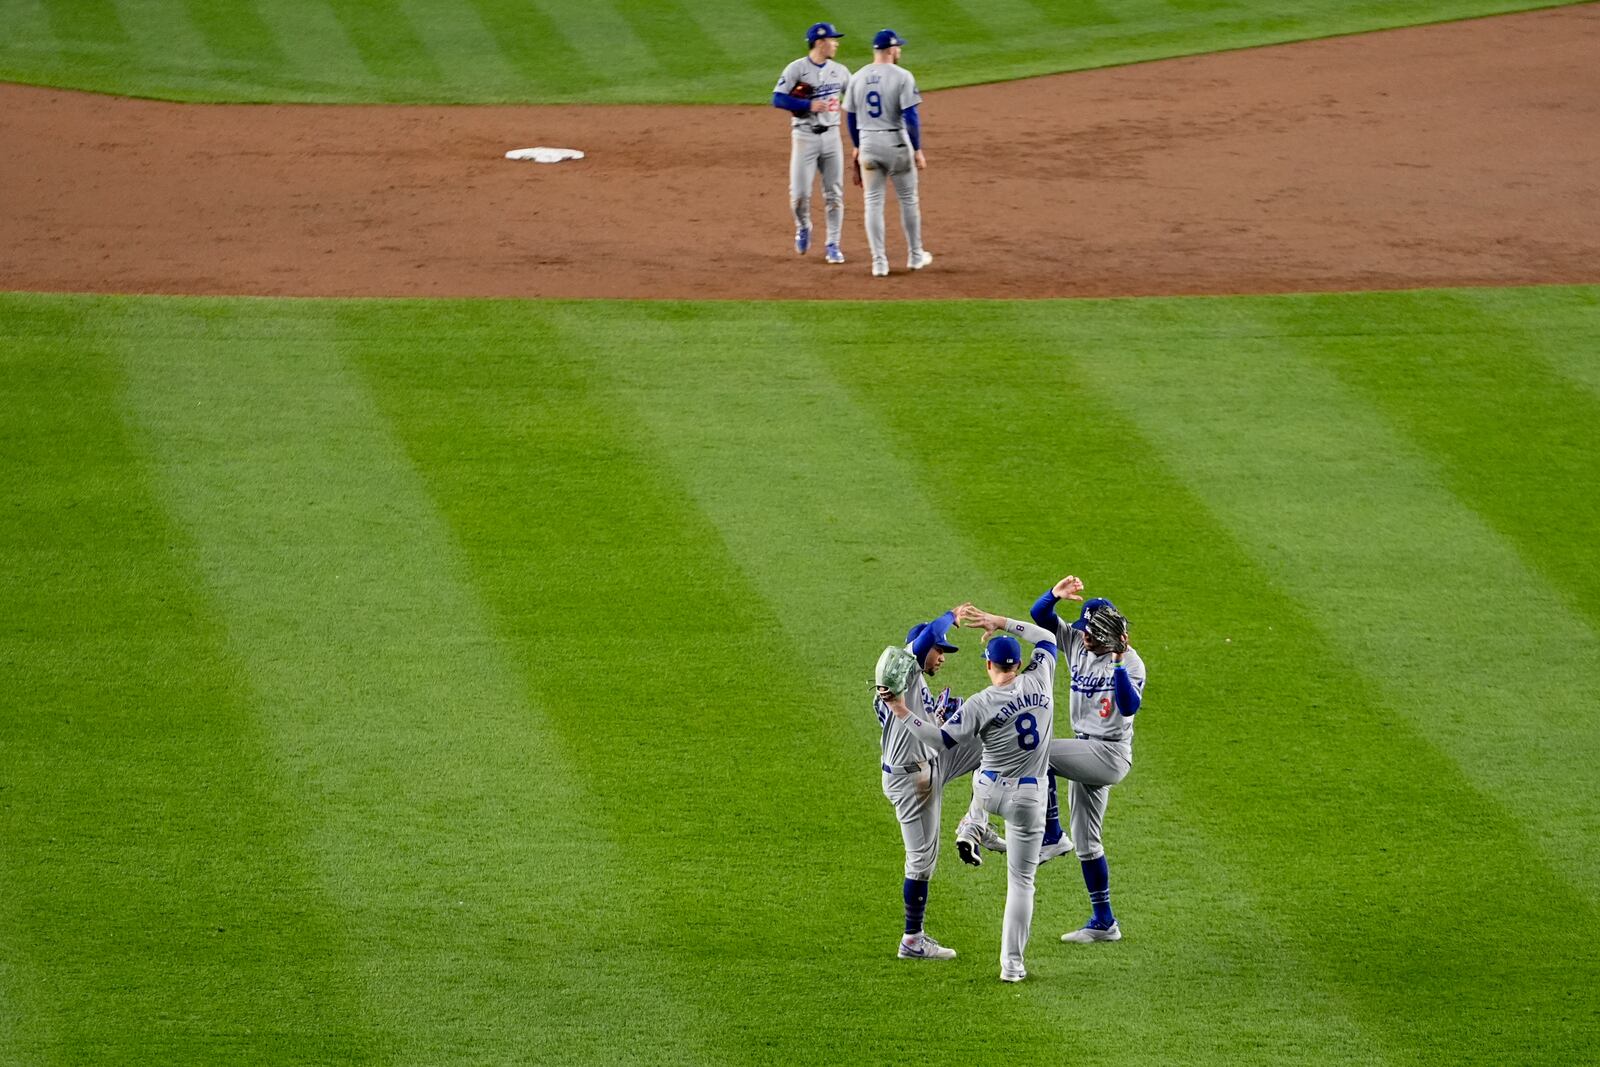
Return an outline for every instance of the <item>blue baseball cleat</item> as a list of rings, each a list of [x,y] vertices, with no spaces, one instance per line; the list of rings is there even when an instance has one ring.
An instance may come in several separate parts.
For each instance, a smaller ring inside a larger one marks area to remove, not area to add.
[[[809,249],[811,233],[811,229],[809,227],[797,229],[795,241],[795,246],[797,254],[805,254]]]
[[[844,264],[845,258],[841,250],[837,244],[830,243],[826,245],[825,254],[826,262],[830,264]]]

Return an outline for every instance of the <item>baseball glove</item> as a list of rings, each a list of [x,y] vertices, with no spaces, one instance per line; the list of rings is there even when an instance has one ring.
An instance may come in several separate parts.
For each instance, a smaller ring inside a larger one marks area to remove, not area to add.
[[[902,695],[906,690],[916,666],[916,658],[902,647],[888,646],[881,654],[875,669],[874,686],[887,689],[895,695]]]
[[[810,84],[802,82],[798,82],[790,94],[796,98],[805,99],[811,98],[814,92],[815,87]]]
[[[1088,614],[1084,621],[1086,639],[1091,648],[1101,654],[1126,652],[1128,648],[1128,622],[1115,608],[1103,607]]]

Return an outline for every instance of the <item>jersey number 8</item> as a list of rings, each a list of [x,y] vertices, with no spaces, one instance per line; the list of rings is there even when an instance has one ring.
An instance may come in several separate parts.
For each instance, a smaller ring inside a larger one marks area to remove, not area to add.
[[[1031,714],[1025,713],[1018,717],[1015,723],[1019,746],[1024,750],[1030,751],[1038,747],[1040,739],[1036,718]]]
[[[883,110],[881,94],[878,91],[874,90],[868,92],[865,98],[868,105],[868,115],[873,118],[880,118],[883,114]]]

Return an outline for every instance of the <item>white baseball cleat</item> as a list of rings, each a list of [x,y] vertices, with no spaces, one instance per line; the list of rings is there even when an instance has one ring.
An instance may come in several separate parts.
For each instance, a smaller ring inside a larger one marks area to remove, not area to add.
[[[914,270],[919,270],[931,264],[934,258],[931,253],[924,251],[920,251],[910,255],[908,262],[909,269]]]
[[[1002,970],[1000,976],[1001,981],[1011,983],[1015,983],[1023,981],[1026,977],[1026,971],[1012,972]]]
[[[874,262],[871,271],[873,277],[881,277],[888,276],[889,272],[889,268],[887,262]]]
[[[980,868],[984,862],[981,853],[982,831],[978,823],[964,816],[958,826],[956,837],[957,851],[963,863]]]
[[[1050,860],[1074,851],[1074,844],[1068,836],[1064,835],[1056,842],[1041,846],[1038,862],[1041,866]]]
[[[948,959],[955,958],[957,954],[955,950],[943,946],[924,933],[920,933],[913,935],[906,935],[899,944],[898,957],[902,959]]]
[[[986,822],[982,826],[982,846],[990,851],[1004,854],[1007,850],[1007,845],[1005,839],[993,829],[992,825]]]
[[[1122,936],[1119,925],[1115,921],[1107,928],[1096,926],[1092,921],[1083,928],[1062,935],[1061,940],[1068,943],[1087,944],[1097,942],[1107,942],[1120,940]]]

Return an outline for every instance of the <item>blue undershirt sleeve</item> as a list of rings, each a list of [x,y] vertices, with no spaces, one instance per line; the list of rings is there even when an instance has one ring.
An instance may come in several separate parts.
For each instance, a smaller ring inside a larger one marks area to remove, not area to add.
[[[928,652],[937,645],[945,641],[949,629],[955,620],[954,614],[948,611],[935,619],[918,634],[912,645],[912,652],[921,666]]]
[[[1048,591],[1036,601],[1030,610],[1030,616],[1034,623],[1049,630],[1053,633],[1057,633],[1060,621],[1054,609],[1058,599],[1052,591]]]
[[[1141,697],[1126,669],[1120,667],[1113,672],[1113,684],[1116,708],[1121,716],[1130,717],[1138,711],[1141,703]]]
[[[846,112],[849,135],[854,146],[859,147],[859,130],[857,117],[854,111]]]
[[[920,117],[917,106],[913,106],[904,110],[903,117],[908,138],[913,150],[920,150]]]
[[[810,102],[806,99],[775,91],[773,95],[773,106],[782,109],[792,112],[803,117],[810,114]]]

